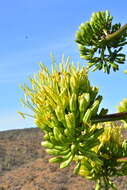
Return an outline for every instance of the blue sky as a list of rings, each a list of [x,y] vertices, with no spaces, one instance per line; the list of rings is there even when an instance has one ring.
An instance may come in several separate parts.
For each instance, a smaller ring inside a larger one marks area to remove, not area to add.
[[[50,58],[50,53],[51,51],[59,62],[62,54],[64,53],[66,57],[71,55],[71,60],[83,62],[80,58],[77,46],[74,41],[75,37],[75,33],[81,23],[88,20],[93,12],[101,10],[103,11],[108,9],[114,17],[114,21],[126,23],[127,13],[126,9],[127,5],[126,0],[117,1],[113,0],[101,1],[103,0],[81,0],[75,1],[69,0],[48,0],[44,1],[40,0],[5,0],[0,2],[0,89],[0,131],[4,130],[31,127],[35,126],[32,119],[23,120],[17,113],[17,111],[27,112],[28,110],[22,107],[20,102],[20,98],[23,97],[23,93],[18,85],[28,82],[28,77],[31,76],[38,71],[38,67],[37,63],[41,61],[50,68],[51,61]],[[108,76],[101,72],[90,72],[89,78],[92,84],[100,88],[100,92],[104,97],[102,104],[102,106],[108,107],[111,113],[116,111],[116,106],[123,98],[127,97],[127,88],[126,90],[127,76],[122,71],[127,68],[127,64],[123,65],[118,73],[112,73]],[[125,50],[126,53],[127,48]]]

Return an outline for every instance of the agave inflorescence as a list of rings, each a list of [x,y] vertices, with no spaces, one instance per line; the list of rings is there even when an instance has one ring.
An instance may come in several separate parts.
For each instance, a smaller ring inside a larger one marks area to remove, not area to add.
[[[109,189],[107,188],[117,189],[115,185],[112,180],[112,177],[117,176],[123,176],[127,175],[127,140],[123,138],[122,133],[122,126],[118,126],[118,124],[116,123],[108,122],[104,125],[98,123],[97,128],[104,129],[104,131],[98,138],[100,142],[100,144],[92,148],[92,151],[95,151],[98,157],[103,163],[102,165],[99,165],[95,162],[87,157],[81,157],[79,156],[75,157],[76,162],[81,164],[79,164],[78,174],[88,179],[97,181],[95,190],[101,190],[102,188]],[[78,161],[81,160],[81,162]]]
[[[98,69],[100,70],[103,69],[103,71],[109,74],[111,67],[116,72],[119,68],[119,64],[123,64],[125,60],[125,54],[120,52],[123,48],[123,46],[127,44],[126,38],[127,36],[127,26],[125,25],[122,29],[122,33],[121,30],[121,25],[120,23],[114,24],[112,24],[112,19],[114,18],[110,15],[109,11],[106,10],[105,12],[101,11],[93,13],[89,21],[81,24],[76,34],[76,42],[78,43],[81,57],[82,58],[89,61],[88,66],[90,67],[94,66],[93,72],[94,71]],[[119,31],[119,33],[116,31],[120,30]]]
[[[110,71],[111,66],[114,71],[118,70],[118,64],[123,64],[125,60],[125,55],[120,52],[125,44],[127,44],[126,40],[127,32],[126,34],[127,25],[121,28],[121,24],[112,24],[112,17],[108,11],[104,12],[99,11],[99,12],[93,14],[90,21],[82,24],[79,29],[76,36],[76,41],[79,45],[81,56],[83,59],[89,60],[88,67],[82,67],[78,64],[70,63],[70,58],[68,57],[65,62],[63,55],[60,65],[57,65],[53,56],[52,57],[52,71],[50,72],[47,67],[40,63],[40,69],[39,73],[35,74],[33,78],[30,78],[31,88],[26,85],[22,86],[25,94],[25,98],[21,100],[23,104],[33,111],[34,120],[37,126],[41,129],[44,134],[44,140],[41,144],[46,148],[46,152],[54,156],[48,160],[52,163],[59,163],[61,168],[65,168],[73,161],[75,161],[74,173],[97,182],[95,190],[101,190],[101,188],[109,189],[111,187],[117,189],[111,180],[111,177],[127,175],[127,140],[122,137],[122,127],[118,126],[115,122],[107,122],[104,126],[103,121],[109,121],[107,120],[102,120],[107,117],[108,108],[99,110],[100,104],[102,100],[102,96],[98,95],[98,88],[91,86],[88,76],[89,68],[95,66],[94,70],[99,69],[99,70],[103,69],[108,74]],[[125,99],[117,109],[121,112],[127,112],[127,100]],[[19,112],[24,118],[31,115]],[[127,119],[122,117],[125,125],[127,123]]]
[[[25,93],[25,100],[22,100],[23,103],[34,111],[34,116],[35,122],[40,129],[45,133],[44,137],[45,141],[42,142],[42,145],[47,148],[46,151],[50,154],[56,156],[49,161],[51,162],[59,162],[61,168],[68,166],[70,162],[74,159],[75,155],[85,156],[94,161],[97,161],[98,164],[102,164],[101,160],[97,157],[96,153],[91,150],[94,147],[99,143],[98,137],[103,131],[103,129],[91,128],[91,118],[97,115],[98,110],[100,103],[102,100],[102,96],[98,95],[98,88],[91,86],[88,77],[88,71],[83,66],[80,70],[80,65],[76,68],[74,64],[69,64],[69,57],[64,64],[64,58],[62,58],[62,62],[57,70],[54,63],[53,65],[51,74],[48,70],[44,65],[40,64],[40,72],[32,78],[30,79],[32,84],[32,89],[31,89],[25,85],[22,87]],[[21,115],[25,117],[25,113]]]

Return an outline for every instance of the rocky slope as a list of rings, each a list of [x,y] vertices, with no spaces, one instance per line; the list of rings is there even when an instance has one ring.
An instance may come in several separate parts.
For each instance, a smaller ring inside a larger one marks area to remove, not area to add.
[[[79,176],[74,175],[72,171],[74,166],[74,162],[69,168],[59,169],[58,164],[52,164],[47,162],[50,156],[46,153],[44,149],[40,144],[43,138],[43,135],[39,129],[35,128],[29,128],[31,129],[18,130],[14,130],[10,131],[0,132],[0,190],[51,190],[49,189],[56,190],[93,190],[94,183],[87,180]],[[127,177],[117,178],[117,184],[120,190],[127,190],[127,181],[126,183]]]

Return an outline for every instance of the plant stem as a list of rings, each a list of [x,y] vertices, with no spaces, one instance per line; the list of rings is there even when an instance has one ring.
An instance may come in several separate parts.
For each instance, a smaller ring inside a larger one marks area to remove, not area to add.
[[[109,182],[108,184],[109,181],[107,177],[105,176],[103,177],[104,185],[104,190],[109,190]]]
[[[127,112],[122,112],[118,113],[110,114],[102,116],[97,116],[93,118],[91,118],[92,123],[106,122],[111,121],[115,121],[127,119]]]
[[[108,34],[105,38],[104,40],[108,41],[113,40],[121,35],[123,35],[121,34],[127,30],[127,24],[124,25],[119,29],[115,32],[111,34]]]

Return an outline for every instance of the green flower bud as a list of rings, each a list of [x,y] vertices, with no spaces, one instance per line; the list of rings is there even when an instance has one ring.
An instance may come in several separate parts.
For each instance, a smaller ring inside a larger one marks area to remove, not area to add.
[[[64,160],[63,159],[62,157],[54,157],[49,159],[49,163],[60,163]]]
[[[60,168],[64,168],[68,166],[69,166],[69,165],[73,159],[74,156],[72,154],[69,158],[60,164]]]
[[[70,131],[74,131],[75,127],[75,117],[73,113],[68,113],[70,114],[65,114],[66,125],[67,127]]]
[[[98,109],[101,101],[102,101],[102,96],[98,96],[97,98],[91,107],[92,116],[96,116],[97,114]]]
[[[89,93],[83,93],[82,95],[78,97],[79,108],[80,114],[80,122],[82,122],[83,117],[86,110],[90,103],[90,97]]]
[[[55,110],[56,115],[58,119],[58,120],[64,124],[65,122],[65,113],[63,107],[58,105]]]
[[[88,124],[90,121],[92,114],[90,107],[89,110],[88,108],[83,118],[83,122],[84,124]]]
[[[72,92],[78,93],[79,85],[78,79],[77,75],[72,75],[70,79],[70,85],[72,93],[74,93]]]
[[[87,107],[89,106],[90,100],[90,94],[88,93],[84,93],[80,96],[79,97],[78,99],[79,103],[79,111],[81,112],[85,112]]]
[[[74,93],[72,93],[72,95],[70,99],[70,111],[72,112],[76,112],[77,110],[77,95]]]
[[[47,148],[51,149],[55,146],[53,144],[48,141],[45,141],[41,142],[41,145]]]

